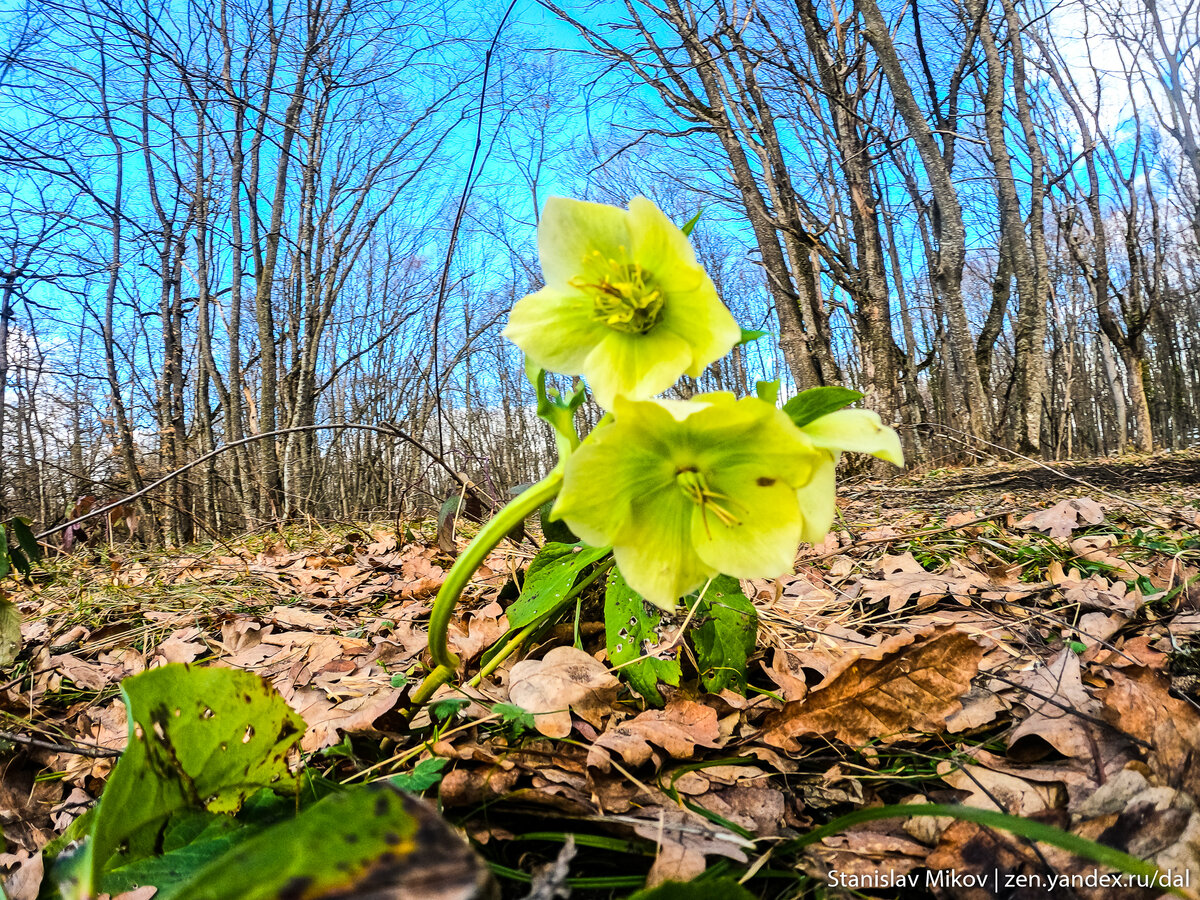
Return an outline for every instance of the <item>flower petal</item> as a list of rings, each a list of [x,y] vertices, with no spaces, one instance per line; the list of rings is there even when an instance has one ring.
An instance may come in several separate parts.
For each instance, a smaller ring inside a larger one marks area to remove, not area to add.
[[[631,419],[638,417],[650,423],[640,422],[632,428],[609,425],[594,431],[571,456],[564,472],[564,484],[552,512],[554,518],[564,520],[588,545],[601,546],[617,543],[632,515],[631,509],[636,499],[674,485],[674,472],[661,439],[661,418],[670,418],[665,410],[635,409],[627,415]],[[636,404],[640,407],[654,406],[650,404]]]
[[[704,468],[714,470],[732,470],[748,465],[753,476],[767,475],[795,486],[805,483],[811,475],[816,459],[813,445],[780,409],[756,398],[735,399],[731,393],[710,393],[696,396],[693,401],[707,402],[707,408],[698,413],[693,426],[693,432],[703,432],[704,438],[698,460]]]
[[[672,331],[685,339],[692,348],[692,357],[687,374],[695,378],[710,364],[726,355],[740,339],[742,330],[721,300],[707,274],[697,266],[689,269],[678,268],[665,272],[659,280],[659,285],[667,298],[660,327]]]
[[[733,472],[722,472],[712,487],[730,498],[722,504],[737,517],[737,524],[725,525],[712,515],[695,506],[690,538],[701,561],[722,572],[740,578],[774,577],[792,570],[801,529],[801,518],[794,487],[783,481],[764,475],[753,475],[747,466]]]
[[[629,201],[628,224],[631,237],[631,248],[643,266],[655,273],[677,266],[697,266],[693,249],[687,236],[653,202],[642,196],[637,196]]]
[[[614,558],[626,582],[647,600],[665,611],[675,610],[678,599],[701,585],[708,578],[718,574],[717,570],[703,562],[693,548],[691,519],[694,507],[673,485],[647,496],[633,508],[628,527],[623,530],[621,543],[614,546]]]
[[[647,398],[670,387],[685,369],[691,356],[691,349],[683,338],[667,330],[656,328],[644,334],[632,334],[611,330],[588,356],[582,371],[599,406],[612,410],[615,397],[622,395],[638,399]]]
[[[539,261],[547,286],[565,287],[570,280],[584,271],[586,261],[597,251],[607,258],[618,255],[621,246],[631,251],[633,241],[629,225],[629,213],[616,207],[552,195],[545,203],[537,230]]]
[[[816,446],[837,450],[867,453],[900,466],[904,464],[902,447],[898,436],[894,430],[882,424],[880,417],[875,412],[858,409],[842,409],[820,417],[805,425],[801,429]]]
[[[836,511],[835,474],[838,456],[837,452],[822,451],[821,460],[817,465],[809,482],[796,491],[802,521],[801,540],[811,544],[819,543],[826,537],[833,523]]]
[[[594,320],[592,300],[584,295],[569,289],[563,290],[553,287],[548,287],[516,301],[502,335],[517,345],[535,365],[546,370],[568,374],[577,374],[582,371],[588,355],[609,330]]]

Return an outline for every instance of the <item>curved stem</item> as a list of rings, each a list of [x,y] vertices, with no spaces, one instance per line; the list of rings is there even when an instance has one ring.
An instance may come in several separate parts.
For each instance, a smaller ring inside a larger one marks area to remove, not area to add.
[[[426,678],[426,684],[444,668],[451,670],[439,683],[444,683],[459,665],[459,658],[449,650],[447,643],[449,623],[462,592],[492,549],[529,515],[558,494],[563,478],[561,471],[557,469],[512,500],[484,525],[474,539],[457,559],[440,589],[431,609],[428,633],[431,658],[438,668]],[[426,688],[424,683],[418,695]]]
[[[552,608],[516,633],[480,670],[468,683],[470,687],[478,687],[486,677],[490,676],[506,659],[519,649],[530,636],[551,618],[576,599],[578,595],[600,577],[607,573],[615,564],[611,556],[600,562],[597,568]]]

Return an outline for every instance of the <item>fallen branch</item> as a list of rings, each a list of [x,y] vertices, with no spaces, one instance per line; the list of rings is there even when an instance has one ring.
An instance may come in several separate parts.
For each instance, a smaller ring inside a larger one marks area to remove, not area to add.
[[[0,731],[0,739],[26,745],[32,747],[92,758],[115,758],[121,756],[121,751],[92,745],[71,745],[59,744],[20,734]]]

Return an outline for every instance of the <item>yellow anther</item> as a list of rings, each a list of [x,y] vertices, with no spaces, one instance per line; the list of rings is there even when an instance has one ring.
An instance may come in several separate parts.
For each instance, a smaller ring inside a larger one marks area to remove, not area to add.
[[[729,496],[710,490],[704,475],[694,468],[686,468],[676,473],[676,482],[687,497],[700,507],[702,518],[707,536],[712,537],[707,517],[710,511],[723,526],[730,527],[740,525],[742,521],[728,509],[728,505],[741,506]]]

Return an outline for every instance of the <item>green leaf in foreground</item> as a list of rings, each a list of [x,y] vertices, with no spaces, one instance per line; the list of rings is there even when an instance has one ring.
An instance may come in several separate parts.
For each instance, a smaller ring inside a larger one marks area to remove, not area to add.
[[[583,570],[609,553],[609,547],[590,547],[580,544],[547,543],[529,565],[520,595],[506,612],[510,628],[517,629],[529,624],[551,610],[568,593]]]
[[[702,685],[707,692],[717,693],[728,686],[744,692],[746,685],[746,668],[748,657],[755,651],[757,631],[757,614],[752,603],[742,591],[738,580],[730,576],[720,575],[711,582],[695,610],[695,621],[700,624],[692,631],[691,638],[696,651]]]
[[[156,895],[156,900],[283,900],[287,898],[338,896],[375,897],[488,896],[483,887],[491,880],[488,872],[472,851],[428,805],[404,794],[391,784],[380,782],[331,795],[310,806],[294,818],[266,828],[210,862],[177,889]]]
[[[21,619],[19,611],[14,603],[5,598],[0,593],[0,671],[12,665],[20,649],[21,643],[20,623]]]
[[[162,833],[172,815],[185,810],[204,810],[217,814],[236,814],[248,797],[264,788],[294,790],[295,782],[288,770],[286,755],[304,733],[304,722],[270,686],[257,675],[239,670],[168,665],[124,680],[121,686],[130,721],[129,743],[113,772],[98,805],[79,872],[81,895],[88,896],[104,871],[160,852]]]
[[[801,427],[825,415],[843,408],[863,398],[860,392],[838,386],[824,386],[803,391],[785,403],[783,409],[797,427]]]
[[[675,686],[679,684],[681,673],[679,662],[675,659],[641,658],[647,643],[654,644],[658,642],[657,630],[663,614],[656,608],[650,607],[638,593],[629,588],[620,573],[615,569],[609,573],[606,585],[604,615],[607,651],[611,665],[625,677],[634,690],[648,701],[658,706],[663,705],[663,699],[657,688],[659,681]]]

